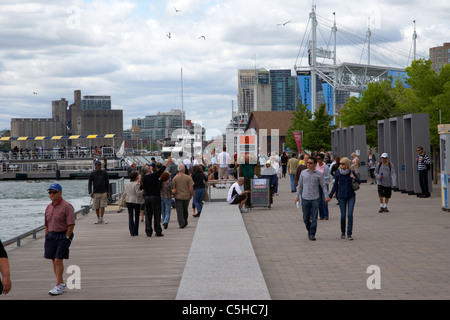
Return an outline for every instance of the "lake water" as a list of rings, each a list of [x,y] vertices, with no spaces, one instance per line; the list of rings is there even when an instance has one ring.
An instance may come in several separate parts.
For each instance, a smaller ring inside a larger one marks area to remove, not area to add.
[[[44,217],[45,209],[50,202],[47,191],[48,187],[53,183],[58,183],[62,186],[64,199],[71,203],[76,211],[80,210],[82,205],[91,205],[91,198],[88,193],[88,179],[81,180],[42,181],[40,182],[30,181],[0,181],[0,239],[4,241],[29,231],[37,227],[44,225]]]

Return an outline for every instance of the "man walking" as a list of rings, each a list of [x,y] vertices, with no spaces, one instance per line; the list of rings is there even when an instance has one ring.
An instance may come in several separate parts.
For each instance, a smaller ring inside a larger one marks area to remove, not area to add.
[[[153,232],[152,223],[152,219],[154,227],[155,236],[160,237],[165,236],[162,234],[161,219],[161,185],[159,180],[166,168],[172,161],[171,155],[169,156],[165,164],[159,168],[156,172],[152,172],[152,168],[153,167],[149,166],[148,172],[143,179],[141,188],[144,189],[145,199],[145,209],[146,207],[145,216],[145,231],[147,236],[151,237]]]
[[[90,195],[93,199],[93,209],[95,209],[98,220],[96,224],[103,224],[105,223],[103,219],[105,208],[108,204],[107,202],[110,195],[109,190],[109,180],[108,175],[106,171],[101,169],[101,162],[96,160],[95,165],[95,170],[91,172],[88,182],[88,191]]]
[[[67,291],[63,278],[64,265],[63,264],[63,259],[69,259],[69,250],[73,237],[73,232],[75,224],[75,216],[73,206],[62,198],[62,187],[58,184],[51,184],[48,190],[49,197],[52,202],[47,207],[45,211],[45,246],[44,257],[47,259],[51,259],[53,263],[53,268],[56,278],[56,285],[49,292],[50,295],[59,295]]]
[[[419,176],[419,181],[422,193],[417,197],[423,198],[427,198],[430,197],[430,194],[428,186],[428,173],[431,163],[429,156],[424,152],[423,147],[419,146],[420,147],[417,147],[418,156],[416,159],[416,163]]]
[[[172,191],[174,195],[175,201],[175,205],[179,226],[181,228],[185,228],[188,224],[188,211],[190,199],[194,197],[194,188],[193,190],[194,183],[192,177],[189,175],[185,174],[186,170],[185,166],[181,163],[178,167],[179,173],[174,177],[173,182],[173,187]]]
[[[313,241],[316,240],[315,236],[317,228],[317,218],[320,199],[319,188],[321,188],[325,196],[325,201],[328,202],[331,200],[328,194],[327,188],[323,174],[322,174],[316,170],[317,159],[314,157],[310,157],[306,163],[308,169],[301,172],[296,196],[293,202],[297,202],[301,198],[303,216],[303,220],[308,233],[308,238]]]
[[[387,206],[392,194],[392,188],[396,186],[396,176],[393,163],[388,160],[388,153],[382,153],[381,158],[381,162],[377,164],[375,172],[375,176],[377,180],[378,190],[379,199],[380,205],[379,213],[389,212]]]
[[[287,166],[290,179],[291,190],[292,194],[294,192],[296,192],[295,179],[295,175],[297,168],[299,164],[299,161],[296,153],[293,153],[292,156],[293,157],[288,160]]]

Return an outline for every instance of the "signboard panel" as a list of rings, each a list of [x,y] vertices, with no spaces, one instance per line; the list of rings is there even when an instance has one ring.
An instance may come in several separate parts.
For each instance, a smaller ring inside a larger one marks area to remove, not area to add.
[[[252,179],[251,184],[251,198],[252,206],[255,207],[271,207],[270,202],[270,189],[269,180],[267,179]]]

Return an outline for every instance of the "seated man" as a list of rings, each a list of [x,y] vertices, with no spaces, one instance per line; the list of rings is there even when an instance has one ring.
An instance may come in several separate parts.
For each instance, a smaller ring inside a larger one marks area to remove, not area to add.
[[[245,204],[250,190],[246,190],[242,192],[241,187],[244,183],[244,178],[240,177],[237,182],[234,183],[230,188],[228,192],[227,201],[230,204],[239,204],[239,208],[241,213],[244,213],[249,211],[243,207]]]

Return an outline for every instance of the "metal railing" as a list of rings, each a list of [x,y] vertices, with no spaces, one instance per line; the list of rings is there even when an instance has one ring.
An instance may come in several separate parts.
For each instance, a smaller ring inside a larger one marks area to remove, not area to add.
[[[33,239],[37,239],[37,234],[45,229],[45,224],[40,226],[22,234],[14,237],[5,241],[2,241],[3,245],[6,246],[16,242],[17,246],[21,246],[22,239],[32,236]],[[110,204],[114,201],[119,200],[124,191],[124,178],[122,178],[117,181],[110,183],[110,193],[111,191],[110,199],[112,200]],[[77,220],[78,214],[87,215],[91,209],[91,205],[83,205],[81,209],[75,212],[75,220]]]
[[[70,147],[66,148],[40,149],[28,150],[30,149],[22,149],[6,151],[0,151],[0,160],[28,160],[51,159],[63,159],[84,158],[88,159],[96,157],[99,158],[107,157],[110,158],[115,156],[116,152],[115,147],[103,147],[95,149],[96,148],[82,147]]]

